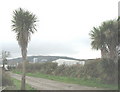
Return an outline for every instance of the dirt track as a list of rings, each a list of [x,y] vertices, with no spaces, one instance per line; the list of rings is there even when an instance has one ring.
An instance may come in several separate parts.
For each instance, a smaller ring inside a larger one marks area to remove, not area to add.
[[[31,85],[32,87],[38,90],[105,90],[103,89],[92,87],[82,86],[75,84],[71,84],[55,81],[46,79],[33,77],[27,77],[29,76],[26,77],[27,81],[26,80],[27,84]],[[11,76],[16,79],[21,80],[21,75],[17,74],[10,73]]]

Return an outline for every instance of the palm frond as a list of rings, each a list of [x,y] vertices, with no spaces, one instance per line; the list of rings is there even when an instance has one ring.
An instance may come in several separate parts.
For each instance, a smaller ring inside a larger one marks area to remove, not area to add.
[[[21,46],[23,43],[27,43],[30,39],[31,35],[32,34],[36,31],[37,31],[36,27],[37,17],[32,13],[28,11],[26,11],[21,8],[20,8],[17,10],[13,11],[13,19],[11,20],[12,24],[12,31],[15,31],[17,35],[16,38]]]

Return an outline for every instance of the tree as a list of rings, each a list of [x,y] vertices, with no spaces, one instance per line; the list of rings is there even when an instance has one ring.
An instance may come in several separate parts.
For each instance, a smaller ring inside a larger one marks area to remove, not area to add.
[[[2,57],[3,65],[3,69],[5,69],[5,64],[7,64],[7,57],[11,56],[10,55],[10,52],[8,51],[4,51],[3,49],[2,53]]]
[[[108,51],[109,57],[110,58],[113,60],[115,60],[117,57],[117,51],[116,47],[118,46],[118,22],[115,20],[108,20],[110,21],[103,22],[101,26],[100,27],[101,32],[105,35],[105,40],[104,40],[106,44],[106,48],[107,48],[109,52]]]
[[[93,27],[93,30],[91,30],[90,35],[92,40],[91,45],[92,45],[92,49],[101,50],[101,57],[104,58],[105,58],[106,55],[104,55],[108,52],[107,51],[104,40],[105,38],[104,34],[103,34],[99,28]]]
[[[91,30],[90,35],[92,40],[91,44],[93,49],[98,49],[96,50],[100,49],[101,51],[102,58],[110,58],[115,61],[117,57],[116,51],[117,52],[116,48],[118,45],[118,22],[115,20],[110,20],[108,21],[103,22],[98,28],[96,28],[94,27],[92,31]]]
[[[26,68],[25,64],[27,60],[27,52],[28,42],[30,41],[31,35],[32,34],[36,31],[37,31],[36,28],[37,17],[32,13],[26,10],[24,10],[20,8],[19,9],[14,11],[13,13],[14,15],[13,14],[12,25],[12,30],[16,33],[16,37],[19,45],[21,49],[21,51],[23,62],[23,69],[21,88],[23,90],[25,90],[25,80],[26,72]]]

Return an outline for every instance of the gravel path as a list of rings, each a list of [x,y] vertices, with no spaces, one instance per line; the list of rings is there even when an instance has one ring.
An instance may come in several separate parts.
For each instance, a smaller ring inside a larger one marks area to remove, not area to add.
[[[46,79],[33,77],[26,76],[26,80],[27,84],[32,85],[30,86],[38,90],[105,90],[103,89],[92,87],[83,86],[75,84],[71,84],[55,81]],[[16,79],[21,80],[21,75],[12,73],[10,73],[11,77],[15,78]]]

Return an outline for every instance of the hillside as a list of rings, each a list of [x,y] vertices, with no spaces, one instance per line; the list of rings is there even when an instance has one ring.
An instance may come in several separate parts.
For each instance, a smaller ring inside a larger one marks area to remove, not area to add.
[[[80,62],[80,59],[72,58],[73,57],[60,56],[28,56],[28,58],[27,58],[29,62],[33,62],[35,58],[36,60],[37,58],[37,62],[51,62],[58,59],[64,59],[75,60],[79,60]],[[13,59],[9,59],[8,62],[9,64],[14,63],[20,63],[22,60],[22,58],[15,58]],[[82,59],[81,58],[81,60],[82,60]]]

